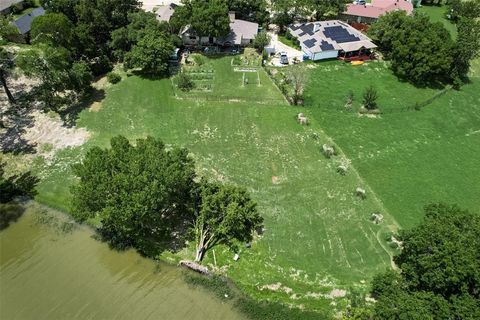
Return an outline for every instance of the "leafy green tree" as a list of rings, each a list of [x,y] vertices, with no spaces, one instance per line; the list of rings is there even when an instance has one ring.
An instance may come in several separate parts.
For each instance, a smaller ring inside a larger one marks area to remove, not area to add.
[[[40,4],[48,11],[46,12],[58,13],[62,13],[66,16],[67,16],[69,20],[76,24],[77,20],[77,17],[75,11],[75,7],[79,0],[40,0]]]
[[[254,47],[260,52],[270,43],[271,39],[271,37],[265,31],[261,31],[256,35],[254,40],[253,43]]]
[[[177,8],[172,18],[172,24],[177,30],[189,24],[199,37],[204,37],[208,36],[213,37],[225,37],[230,31],[230,20],[228,14],[228,8],[226,0],[183,0],[184,5]]]
[[[449,0],[448,3],[450,9],[449,13],[450,17],[453,21],[457,22],[460,18],[475,19],[480,17],[480,0]]]
[[[395,263],[402,269],[402,277],[407,281],[409,290],[424,291],[429,291],[447,298],[468,294],[476,298],[480,298],[480,244],[480,217],[472,214],[457,207],[443,204],[436,204],[425,207],[425,221],[419,226],[401,233],[400,238],[403,243],[403,248],[400,254],[395,258]]]
[[[195,261],[202,261],[205,253],[215,245],[222,244],[233,246],[235,241],[239,241],[244,242],[252,240],[253,232],[263,221],[256,208],[256,203],[250,197],[246,190],[233,186],[201,181],[196,192],[198,201],[194,225],[195,238],[196,242],[196,254]]]
[[[454,51],[453,52],[452,77],[465,81],[470,68],[471,61],[479,56],[480,48],[480,21],[466,18],[460,18],[457,24],[457,28],[458,32]]]
[[[45,109],[50,110],[59,111],[61,106],[68,102],[74,95],[81,94],[84,90],[88,89],[92,78],[89,68],[83,61],[71,63],[69,51],[62,47],[51,47],[46,45],[42,45],[20,53],[16,59],[16,63],[26,76],[36,78],[40,81],[35,92],[35,98],[44,103]]]
[[[21,196],[25,196],[33,198],[36,194],[35,188],[40,179],[34,176],[29,172],[24,173],[19,175],[15,175],[8,177],[5,176],[5,163],[0,161],[0,203],[6,203],[13,200],[16,197]]]
[[[385,57],[391,61],[391,66],[396,75],[403,79],[422,86],[437,82],[443,82],[451,78],[450,72],[453,59],[452,55],[454,44],[449,33],[441,23],[431,23],[426,15],[422,14],[417,14],[408,17],[404,11],[394,11],[380,17],[377,22],[373,24],[369,30],[369,33],[372,38],[379,46]]]
[[[373,281],[372,290],[372,296],[378,300],[370,309],[373,315],[370,319],[480,319],[480,249],[480,216],[460,209],[456,206],[451,206],[443,204],[433,204],[425,207],[425,217],[423,223],[413,229],[402,231],[399,238],[402,242],[402,252],[393,259],[399,268],[399,272],[391,271],[376,276]]]
[[[146,30],[145,34],[132,49],[131,51],[125,54],[125,62],[127,67],[132,68],[139,68],[144,72],[158,75],[166,72],[168,68],[168,61],[174,49],[170,36],[169,37],[159,30],[155,28]]]
[[[60,46],[69,49],[73,46],[74,36],[73,23],[62,13],[48,13],[44,15],[37,17],[33,20],[30,33],[32,43],[46,43],[52,46]]]
[[[82,221],[94,218],[101,222],[100,233],[115,247],[126,247],[133,246],[146,253],[171,238],[172,234],[188,216],[192,189],[195,175],[193,162],[185,149],[174,148],[167,150],[162,142],[153,138],[139,139],[134,146],[125,137],[119,136],[111,139],[111,149],[92,148],[88,151],[82,163],[73,166],[73,171],[80,181],[71,189],[73,202],[73,213],[77,220]]]
[[[228,5],[229,10],[235,12],[237,18],[261,24],[264,24],[268,19],[269,14],[267,10],[267,2],[264,0],[229,0]]]
[[[352,2],[347,0],[306,0],[306,8],[309,10],[308,15],[311,16],[313,15],[317,21],[331,19],[336,17],[346,9],[346,4]]]
[[[18,38],[19,32],[17,28],[13,25],[11,24],[11,20],[8,18],[0,15],[0,45],[9,41],[14,41]]]
[[[305,8],[303,0],[272,0],[271,5],[273,12],[273,22],[279,26],[281,32],[285,32],[286,26],[292,23],[301,13],[301,8]]]
[[[368,86],[365,90],[363,94],[363,106],[368,110],[374,110],[378,108],[377,103],[378,95],[377,90],[372,86]]]
[[[132,47],[138,43],[145,35],[148,30],[157,29],[166,33],[168,32],[168,26],[162,25],[156,18],[154,13],[142,11],[132,12],[128,15],[129,24],[127,26],[119,28],[113,31],[111,35],[111,40],[109,45],[114,51],[114,53],[118,59],[123,60],[124,54],[132,49]]]

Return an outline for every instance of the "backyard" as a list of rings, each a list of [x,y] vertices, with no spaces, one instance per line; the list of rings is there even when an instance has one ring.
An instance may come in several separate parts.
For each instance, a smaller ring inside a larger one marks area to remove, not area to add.
[[[231,182],[248,188],[259,205],[260,212],[265,218],[265,232],[253,245],[251,249],[240,248],[240,260],[234,263],[232,252],[220,247],[208,253],[205,262],[220,267],[242,288],[255,297],[273,299],[289,304],[326,312],[331,310],[331,304],[340,310],[344,308],[346,290],[354,286],[364,290],[373,274],[391,266],[390,255],[394,251],[384,239],[387,233],[396,229],[396,222],[390,217],[373,191],[365,183],[341,152],[329,159],[321,153],[322,144],[333,144],[315,120],[311,119],[309,126],[302,126],[296,122],[296,113],[303,111],[289,106],[263,70],[259,70],[262,80],[263,91],[258,91],[257,85],[242,87],[241,83],[228,82],[225,86],[215,86],[214,91],[217,96],[226,97],[233,95],[234,99],[215,101],[187,98],[198,93],[184,93],[186,97],[181,99],[174,96],[172,83],[169,79],[153,80],[132,76],[113,86],[106,89],[106,97],[101,105],[81,113],[76,127],[88,130],[90,139],[80,147],[63,149],[47,160],[37,157],[33,159],[35,171],[42,179],[37,200],[68,212],[69,208],[69,186],[73,181],[70,165],[80,160],[86,149],[93,145],[106,146],[112,136],[121,134],[133,139],[150,135],[160,138],[167,143],[188,147],[196,161],[199,172],[212,179]],[[231,57],[208,60],[214,70],[216,80],[235,72],[230,63]],[[164,259],[176,261],[183,257],[193,258],[189,247],[175,255],[164,253]],[[382,224],[376,225],[370,220],[373,213],[381,213],[384,217]],[[366,189],[366,200],[355,194],[357,186]],[[339,165],[349,167],[346,176],[336,172]]]
[[[429,202],[442,201],[456,203],[463,207],[474,210],[479,208],[480,185],[477,180],[480,175],[480,168],[477,164],[477,156],[480,152],[480,79],[472,76],[472,83],[465,85],[460,91],[448,90],[418,111],[412,107],[418,103],[426,102],[438,94],[439,90],[426,88],[420,89],[406,83],[399,82],[382,62],[370,62],[358,68],[333,62],[320,64],[312,71],[310,84],[306,93],[306,104],[310,106],[309,111],[322,127],[341,147],[365,180],[376,192],[387,208],[403,228],[411,227],[420,221],[423,206]],[[360,116],[357,111],[361,103],[363,89],[372,84],[378,90],[381,115],[373,117]],[[346,96],[350,90],[355,96],[352,110],[345,109]],[[350,81],[350,79],[363,79],[363,81]]]
[[[478,197],[480,169],[475,158],[480,152],[480,82],[478,77],[459,91],[450,90],[439,96],[440,89],[417,88],[398,81],[383,62],[371,62],[356,67],[336,61],[308,65],[308,83],[305,94],[305,107],[290,107],[262,68],[239,62],[231,56],[218,58],[204,58],[203,62],[189,70],[197,82],[210,84],[203,89],[183,92],[176,88],[175,79],[154,80],[131,75],[115,85],[104,87],[106,98],[80,113],[75,133],[89,139],[83,145],[54,150],[43,146],[40,155],[16,158],[15,165],[31,165],[42,180],[38,188],[38,201],[67,212],[70,208],[69,186],[74,182],[70,165],[81,160],[86,150],[93,145],[107,147],[111,137],[121,134],[132,140],[150,135],[161,139],[167,144],[187,147],[196,162],[198,172],[211,179],[233,183],[248,188],[265,220],[265,230],[249,248],[240,247],[238,261],[233,260],[234,253],[221,246],[208,252],[204,263],[225,273],[242,289],[254,297],[279,301],[289,305],[329,313],[345,310],[346,294],[354,288],[365,292],[373,275],[391,266],[391,255],[396,252],[396,244],[386,241],[390,233],[420,222],[422,206],[432,201],[454,202],[465,208],[477,209],[480,205]],[[381,115],[359,116],[362,90],[370,84],[378,88]],[[165,252],[161,258],[172,262],[193,257],[192,247],[188,247],[176,254]],[[328,158],[321,153],[323,144],[335,147],[337,154]],[[350,90],[355,95],[352,109],[345,109],[345,99]],[[304,127],[295,120],[300,111],[308,117],[309,125]],[[371,219],[373,214],[383,215],[383,221],[376,225]],[[357,187],[365,190],[365,199],[356,194]],[[426,104],[419,112],[413,107],[419,103]],[[345,174],[338,173],[339,166],[347,168]]]

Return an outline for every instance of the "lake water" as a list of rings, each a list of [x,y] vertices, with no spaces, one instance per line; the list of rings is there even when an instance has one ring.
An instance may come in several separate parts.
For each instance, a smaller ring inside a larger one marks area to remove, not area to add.
[[[85,227],[78,227],[69,232],[65,232],[49,224],[38,223],[38,214],[30,212],[37,209],[30,208],[18,221],[0,233],[0,319],[147,319],[244,319],[228,302],[221,300],[200,288],[193,287],[184,283],[181,269],[165,264],[157,264],[140,256],[135,251],[119,252],[111,250],[107,245],[92,238],[92,231]]]

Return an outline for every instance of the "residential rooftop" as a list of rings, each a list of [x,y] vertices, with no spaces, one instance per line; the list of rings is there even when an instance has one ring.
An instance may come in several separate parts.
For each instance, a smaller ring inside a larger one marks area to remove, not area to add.
[[[366,36],[346,23],[338,20],[332,20],[328,21],[322,21],[306,23],[300,23],[292,25],[289,28],[290,33],[298,39],[303,46],[312,52],[317,52],[337,50],[341,50],[348,52],[358,50],[362,48],[369,49],[376,48],[376,45]]]
[[[404,10],[408,15],[412,14],[414,9],[412,3],[408,0],[372,0],[371,2],[364,5],[358,4],[348,4],[346,11],[343,13],[347,15],[366,17],[371,18],[379,18],[380,16],[392,11],[400,10]]]

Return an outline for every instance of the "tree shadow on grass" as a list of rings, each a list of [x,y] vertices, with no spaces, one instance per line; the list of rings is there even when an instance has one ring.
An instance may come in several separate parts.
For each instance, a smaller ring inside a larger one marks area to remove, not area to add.
[[[79,102],[71,104],[70,106],[60,111],[59,110],[59,115],[63,122],[65,126],[70,128],[75,126],[79,117],[79,114],[84,110],[88,108],[96,103],[101,103],[105,99],[106,95],[104,89],[100,89],[92,88]]]
[[[9,105],[1,110],[0,116],[1,120],[0,131],[0,151],[6,153],[12,153],[16,155],[22,153],[35,153],[36,144],[33,144],[26,140],[23,136],[27,128],[34,126],[34,119],[32,115],[32,108],[29,106],[34,103],[32,98],[28,93],[18,98],[14,105]]]

